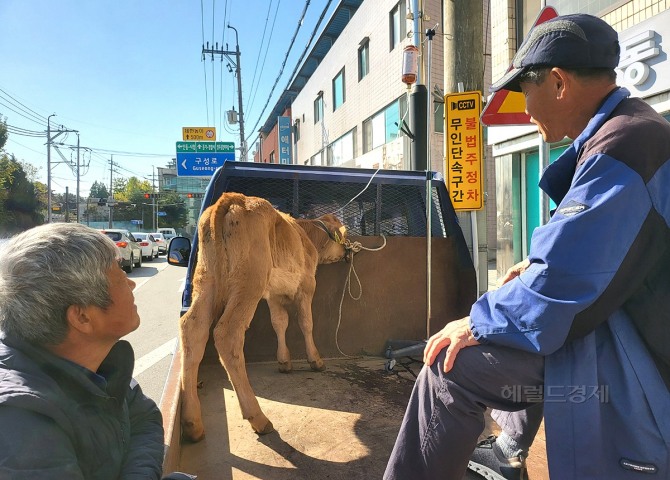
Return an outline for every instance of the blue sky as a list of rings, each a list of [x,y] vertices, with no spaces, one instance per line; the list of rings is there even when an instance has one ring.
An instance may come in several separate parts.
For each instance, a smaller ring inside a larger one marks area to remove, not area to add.
[[[217,140],[239,142],[238,126],[227,126],[225,112],[233,107],[238,110],[236,79],[218,59],[201,61],[202,42],[228,42],[228,50],[235,50],[234,31],[225,27],[228,23],[239,31],[246,136],[259,129],[287,82],[329,0],[310,0],[304,21],[265,113],[261,115],[307,1],[306,0],[0,0],[0,112],[10,126],[30,132],[46,132],[46,118],[53,113],[51,124],[78,131],[81,146],[94,149],[92,154],[82,152],[82,162],[90,165],[81,169],[81,195],[85,197],[94,181],[109,183],[109,159],[118,165],[113,176],[136,177],[150,180],[154,167],[164,166],[175,154],[175,142],[182,140],[182,127],[213,126],[217,127]],[[46,137],[17,134],[11,132],[5,151],[39,168],[38,179],[46,184],[47,174]],[[75,174],[52,148],[52,191],[63,194],[67,185],[73,194],[76,188]],[[59,149],[68,160],[77,158],[68,145],[76,145],[77,135],[72,133],[53,140],[66,144]],[[328,10],[333,10],[338,2],[333,0]]]

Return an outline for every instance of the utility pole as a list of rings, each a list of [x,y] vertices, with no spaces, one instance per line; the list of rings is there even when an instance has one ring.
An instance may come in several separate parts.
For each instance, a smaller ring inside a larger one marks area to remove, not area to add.
[[[411,170],[427,170],[431,168],[427,163],[427,153],[426,146],[430,135],[426,124],[428,93],[422,79],[422,68],[420,64],[417,71],[417,81],[413,86],[410,95],[410,128],[415,137],[412,142],[411,153]],[[421,20],[423,14],[419,0],[412,0],[413,26],[413,43],[422,53],[421,28]],[[421,63],[425,57],[421,53],[420,58]]]
[[[109,195],[108,199],[107,204],[109,211],[108,224],[108,228],[113,228],[113,205],[109,205],[111,203],[113,204],[113,165],[114,167],[113,159],[113,155],[110,155],[110,186]]]
[[[202,57],[204,61],[206,54],[211,54],[212,61],[215,55],[221,55],[222,62],[224,55],[235,67],[235,72],[237,79],[239,117],[240,133],[240,161],[247,161],[247,151],[244,130],[244,119],[242,93],[241,70],[241,53],[239,47],[238,32],[236,28],[229,25],[227,27],[235,31],[236,39],[236,51],[218,49],[218,42],[210,48],[209,41],[202,47]],[[231,55],[235,56],[234,61]]]
[[[59,135],[66,133],[79,133],[75,130],[68,130],[61,127],[52,137],[51,134],[50,121],[51,117],[56,116],[56,114],[52,114],[48,116],[47,123],[47,199],[47,223],[51,223],[52,219],[52,202],[51,179],[52,162],[51,161],[51,146],[53,142]]]
[[[483,92],[484,85],[483,6],[482,0],[453,0],[449,2],[443,2],[444,64],[444,92],[475,91]],[[473,210],[470,214],[470,222],[462,222],[462,224],[470,224],[471,235],[468,241],[472,250],[473,262],[476,270],[478,282],[478,292],[485,292],[488,288],[488,263],[486,225],[486,211],[478,213]],[[485,159],[483,159],[482,172],[484,172]]]
[[[77,131],[77,161],[76,184],[76,209],[77,223],[81,223],[80,210],[80,136]]]

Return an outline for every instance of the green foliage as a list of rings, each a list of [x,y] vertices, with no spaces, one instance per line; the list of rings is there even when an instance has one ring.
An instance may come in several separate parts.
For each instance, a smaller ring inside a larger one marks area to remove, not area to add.
[[[42,201],[47,190],[43,191],[30,181],[20,162],[16,161],[15,157],[4,154],[0,156],[0,234],[5,235],[12,234],[29,229],[44,222],[43,212],[46,204]]]
[[[6,117],[4,118],[0,117],[0,149],[1,151],[4,147],[8,138],[8,135],[6,121]]]
[[[171,227],[176,229],[180,229],[186,225],[188,221],[187,217],[188,213],[183,199],[178,193],[165,193],[159,200],[160,211],[166,212],[166,216],[158,217],[159,227]]]
[[[152,219],[153,211],[153,199],[144,199],[144,193],[151,193],[153,189],[150,182],[141,180],[136,177],[131,177],[127,179],[120,179],[114,185],[114,197],[119,204],[114,207],[113,219],[120,221],[141,220],[145,222],[145,229],[150,229],[153,225]],[[181,228],[187,224],[187,210],[184,204],[184,200],[178,193],[165,193],[156,199],[156,207],[167,215],[158,218],[159,225],[168,227]]]
[[[95,181],[92,185],[90,191],[89,198],[105,198],[109,197],[109,193],[105,184],[101,182]]]

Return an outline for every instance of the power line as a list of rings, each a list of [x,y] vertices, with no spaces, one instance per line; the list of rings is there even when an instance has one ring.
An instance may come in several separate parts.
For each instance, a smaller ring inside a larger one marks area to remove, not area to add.
[[[2,104],[14,112],[25,118],[41,125],[42,126],[46,126],[46,118],[28,107],[4,90],[0,89],[1,94],[0,98],[7,102],[11,102],[12,106],[10,106],[2,102],[0,102]],[[22,112],[19,112],[13,108],[17,108]]]
[[[268,98],[254,127],[250,130],[251,134],[245,140],[245,144],[256,130],[272,97],[272,95],[282,75],[285,65],[298,33],[301,27],[310,2],[310,0],[307,0],[297,27],[289,46],[283,62],[282,63],[279,74],[276,78]],[[305,50],[296,64],[296,66],[288,81],[293,77],[306,53],[308,48],[315,36],[317,31],[321,24],[329,7],[333,0],[329,0],[323,11],[312,33],[309,41],[306,45]]]
[[[208,126],[209,124],[208,96],[206,64],[204,62],[205,57],[203,53],[202,61],[203,59],[203,65],[205,88],[205,98],[207,121]],[[204,7],[203,0],[201,0],[201,21],[202,43],[204,47],[205,42],[204,19]]]
[[[257,72],[260,61],[260,55],[263,48],[272,5],[272,0],[268,4],[268,9],[266,15],[265,23],[261,39],[261,43],[259,49],[259,56],[257,57],[252,78],[251,87],[249,91],[249,97],[247,100],[248,110],[250,111],[254,98],[255,100],[254,88]],[[265,51],[265,55],[263,59],[263,67],[265,63],[265,58],[269,49],[271,35],[267,43]],[[277,7],[275,11],[274,20],[272,25],[272,29],[274,29],[274,24],[276,20],[277,14],[278,9],[280,1],[277,2]],[[256,89],[258,88],[258,84],[256,84]],[[262,74],[262,68],[261,71]]]

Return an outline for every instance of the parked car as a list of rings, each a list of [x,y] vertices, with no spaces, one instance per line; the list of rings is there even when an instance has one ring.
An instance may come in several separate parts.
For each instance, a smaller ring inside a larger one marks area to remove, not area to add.
[[[120,262],[123,269],[128,273],[132,272],[133,267],[142,267],[142,250],[132,233],[127,230],[119,229],[101,229],[100,231],[105,234],[115,242],[121,253],[121,260]]]
[[[159,247],[154,237],[151,233],[135,232],[134,231],[133,235],[136,239],[141,247],[142,253],[143,258],[149,261],[151,261],[159,256]]]
[[[168,242],[168,241],[164,236],[162,233],[161,233],[156,232],[151,234],[154,238],[158,246],[158,250],[159,254],[165,254],[167,250]]]

